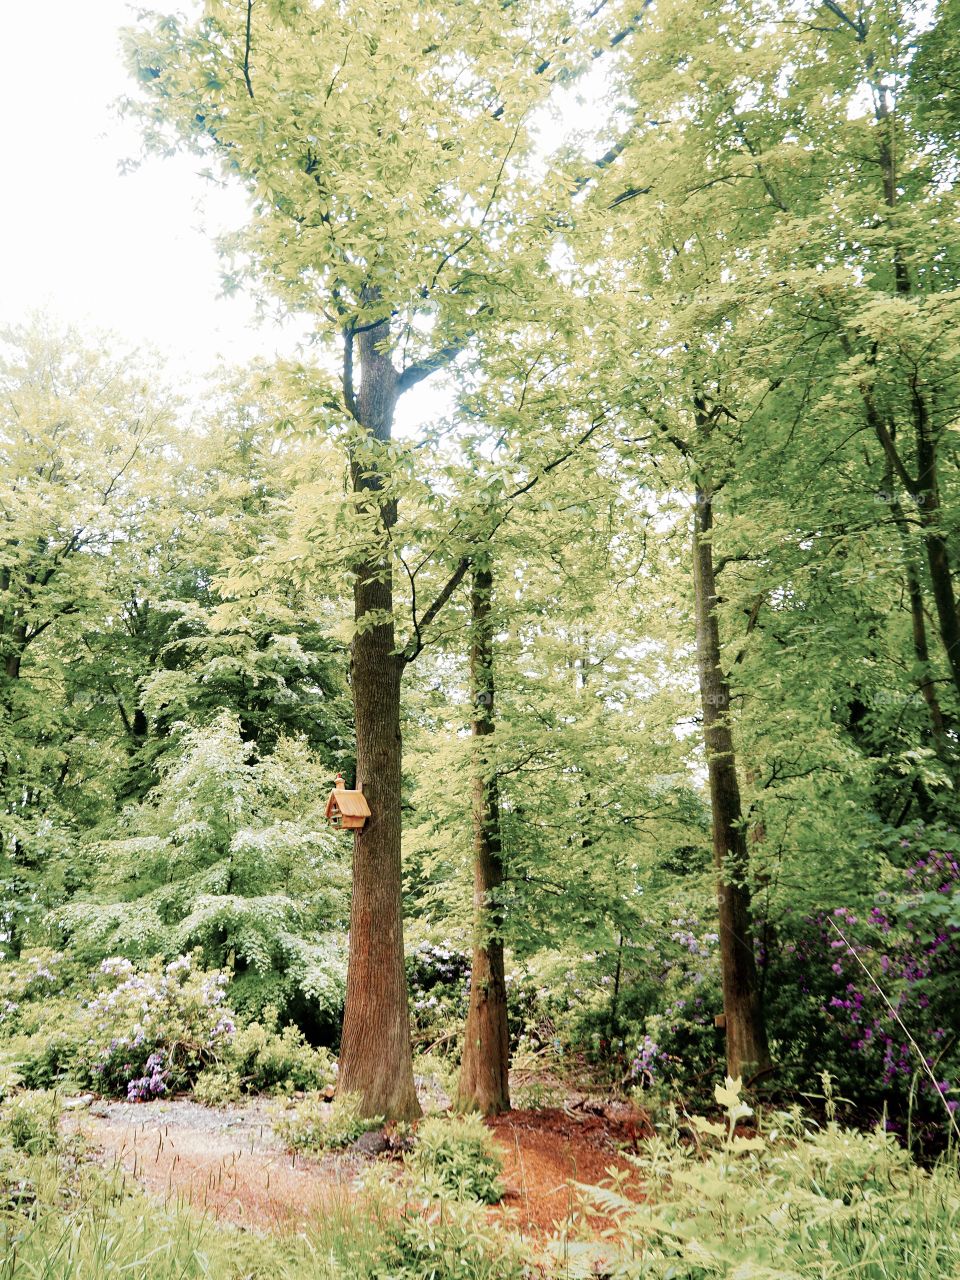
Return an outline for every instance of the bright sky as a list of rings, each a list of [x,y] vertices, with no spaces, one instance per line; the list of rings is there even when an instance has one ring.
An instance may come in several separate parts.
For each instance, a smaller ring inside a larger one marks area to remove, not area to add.
[[[125,0],[32,0],[16,5],[4,5],[2,64],[0,68],[0,117],[4,122],[4,200],[0,209],[0,324],[18,321],[37,308],[83,329],[107,329],[131,344],[159,349],[177,379],[192,384],[221,367],[294,350],[305,321],[258,321],[252,301],[244,295],[220,297],[220,264],[214,242],[215,233],[242,225],[247,215],[243,193],[218,187],[200,176],[201,161],[192,157],[148,158],[136,172],[121,173],[121,162],[140,156],[136,124],[120,119],[115,102],[132,88],[120,58],[118,29],[134,22],[135,8]],[[447,407],[448,398],[435,378],[402,399],[396,425],[401,434]],[[584,103],[571,95],[568,122],[583,127]],[[545,142],[559,142],[556,120],[548,126]]]
[[[115,331],[131,343],[153,345],[171,358],[173,371],[191,377],[256,355],[291,349],[294,334],[267,320],[258,330],[252,302],[244,297],[220,298],[220,267],[211,233],[243,222],[245,201],[240,193],[220,190],[199,176],[199,162],[183,155],[169,160],[150,158],[138,172],[121,176],[119,163],[140,153],[135,126],[119,120],[113,102],[130,88],[119,54],[118,29],[133,20],[125,0],[30,0],[23,5],[4,4],[2,69],[0,73],[0,117],[4,122],[4,198],[0,214],[0,322],[16,321],[37,307],[64,321]]]

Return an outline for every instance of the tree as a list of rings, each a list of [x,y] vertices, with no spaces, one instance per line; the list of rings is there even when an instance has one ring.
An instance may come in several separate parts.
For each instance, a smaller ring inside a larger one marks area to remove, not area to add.
[[[391,438],[398,399],[451,362],[479,329],[495,325],[544,274],[553,195],[523,176],[519,159],[530,149],[530,114],[546,97],[556,76],[589,64],[597,31],[614,20],[595,8],[589,32],[577,32],[563,3],[473,10],[436,2],[428,10],[397,0],[382,6],[269,4],[256,14],[248,4],[219,3],[198,23],[155,17],[128,38],[131,61],[149,99],[142,111],[150,141],[191,145],[243,180],[254,199],[256,218],[241,238],[246,274],[287,302],[321,317],[340,340],[340,391],[324,390],[330,426],[340,431],[350,459],[352,499],[366,535],[353,560],[355,618],[351,670],[356,729],[357,773],[374,815],[355,841],[350,965],[340,1079],[343,1088],[361,1094],[365,1112],[407,1119],[419,1111],[412,1080],[401,927],[399,698],[403,670],[421,645],[398,643],[394,625],[393,546],[398,507],[398,451]],[[421,632],[429,628],[470,567],[462,561],[417,622]]]
[[[302,739],[284,738],[262,757],[243,735],[236,713],[222,712],[202,727],[179,726],[173,734],[175,746],[159,763],[160,778],[142,802],[122,809],[123,835],[116,835],[114,818],[84,834],[71,858],[75,888],[69,902],[44,920],[39,937],[52,927],[57,939],[89,965],[116,954],[139,960],[162,954],[166,959],[199,947],[207,966],[233,970],[232,1002],[248,1014],[260,1015],[268,1004],[312,1034],[333,1040],[343,994],[342,931],[346,921],[347,877],[336,839],[323,817],[325,771]]]
[[[64,826],[97,816],[108,799],[102,758],[82,728],[73,698],[72,666],[84,649],[84,631],[120,603],[113,593],[113,563],[124,559],[134,534],[134,523],[151,485],[148,476],[168,438],[169,406],[141,375],[131,357],[111,354],[108,341],[95,346],[39,320],[4,333],[0,372],[0,506],[4,530],[0,562],[0,834],[7,889],[3,910],[8,946],[18,949],[22,920],[36,900],[38,874],[53,857]]]
[[[472,733],[475,747],[472,787],[472,814],[474,861],[474,931],[469,1012],[463,1036],[463,1054],[457,1092],[457,1106],[491,1116],[509,1109],[509,1041],[504,960],[502,889],[504,878],[496,762],[484,750],[484,741],[495,729],[495,684],[491,606],[494,577],[488,554],[475,560],[471,592],[471,634],[470,665],[473,706]]]

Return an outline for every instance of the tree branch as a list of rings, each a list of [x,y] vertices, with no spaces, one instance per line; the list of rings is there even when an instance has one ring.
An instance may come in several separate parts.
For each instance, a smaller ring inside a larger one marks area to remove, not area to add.
[[[855,32],[858,41],[863,42],[866,36],[866,29],[864,24],[849,17],[835,0],[823,0],[824,6],[829,11],[839,20]]]
[[[397,383],[397,392],[399,396],[434,373],[448,366],[464,350],[473,331],[463,339],[446,345],[424,360],[409,366],[399,375]]]
[[[254,0],[247,0],[244,58],[242,68],[246,86],[250,99],[255,98],[250,73],[250,61],[252,30],[252,13]]]
[[[413,661],[424,648],[423,630],[428,629],[463,580],[472,563],[472,557],[465,556],[460,560],[453,573],[424,614],[419,623],[414,615],[413,620],[414,636],[403,652],[403,661],[405,665]]]

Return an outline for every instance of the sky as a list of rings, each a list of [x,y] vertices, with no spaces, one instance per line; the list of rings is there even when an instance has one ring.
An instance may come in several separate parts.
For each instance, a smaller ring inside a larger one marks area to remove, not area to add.
[[[115,101],[131,87],[120,57],[118,30],[133,19],[127,0],[30,0],[22,5],[4,5],[0,109],[4,127],[4,195],[0,209],[0,323],[14,323],[36,308],[82,328],[113,330],[127,343],[156,348],[168,359],[172,376],[192,379],[223,366],[294,349],[297,329],[269,320],[259,327],[249,297],[220,297],[220,265],[213,239],[214,233],[242,224],[247,209],[240,190],[222,190],[200,176],[200,161],[192,157],[150,158],[134,174],[121,174],[121,162],[140,155],[135,124],[119,120]]]
[[[223,297],[215,235],[243,225],[250,212],[240,187],[223,188],[202,177],[199,157],[145,158],[134,172],[123,172],[123,163],[141,157],[137,126],[120,116],[116,101],[134,87],[121,59],[119,31],[134,22],[136,6],[125,0],[29,0],[4,6],[0,60],[0,119],[4,120],[3,197],[0,207],[0,325],[18,322],[37,309],[89,333],[103,329],[118,334],[124,344],[159,351],[171,379],[183,389],[199,389],[206,376],[222,368],[295,352],[306,325],[304,318],[258,320],[253,301],[243,293]],[[396,426],[400,435],[450,408],[449,389],[433,377],[400,401]],[[561,113],[567,124],[548,123],[543,141],[548,150],[569,127],[583,126],[585,102],[578,92]],[[589,99],[600,94],[601,77],[586,76],[587,119],[594,113]]]

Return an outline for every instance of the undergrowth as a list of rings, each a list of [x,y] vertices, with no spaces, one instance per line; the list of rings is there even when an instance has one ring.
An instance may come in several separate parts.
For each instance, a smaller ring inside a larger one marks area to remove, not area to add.
[[[728,1079],[715,1093],[726,1114],[723,1122],[675,1116],[669,1134],[649,1142],[640,1154],[628,1157],[644,1178],[646,1199],[635,1204],[616,1186],[583,1189],[590,1203],[616,1221],[615,1244],[566,1243],[563,1250],[564,1274],[570,1277],[604,1274],[626,1280],[834,1280],[943,1280],[960,1277],[960,1184],[955,1163],[944,1162],[930,1173],[917,1167],[891,1135],[880,1130],[866,1134],[842,1128],[831,1118],[823,1128],[811,1127],[798,1110],[775,1115],[764,1131],[743,1133],[737,1123],[752,1114],[740,1095],[741,1082]]]

